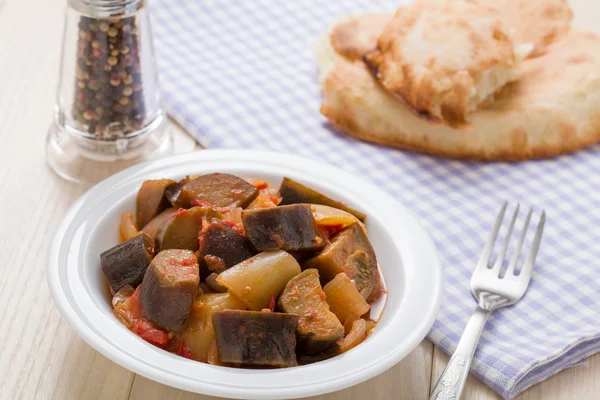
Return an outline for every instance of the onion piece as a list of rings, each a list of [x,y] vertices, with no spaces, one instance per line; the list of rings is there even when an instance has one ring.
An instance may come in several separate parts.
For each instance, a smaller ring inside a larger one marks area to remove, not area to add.
[[[134,220],[133,214],[126,212],[120,215],[120,219],[119,230],[122,238],[124,242],[125,241],[129,240],[141,234],[138,230]]]
[[[367,234],[367,230],[363,222],[353,215],[345,211],[333,207],[317,204],[310,204],[313,215],[318,226],[342,226],[344,227],[352,224],[358,222],[363,231]]]
[[[355,283],[343,272],[336,275],[334,279],[328,282],[323,288],[326,295],[326,299],[332,312],[337,316],[339,320],[343,323],[347,320],[348,316],[352,314],[360,317],[368,312],[370,308],[369,304],[366,302],[357,289]]]
[[[116,293],[114,295],[112,299],[113,313],[118,320],[130,330],[138,316],[135,310],[133,310],[134,306],[131,302],[131,299],[134,293],[134,288],[130,285],[125,285]]]
[[[261,191],[258,195],[246,209],[247,210],[254,210],[258,209],[273,208],[278,206],[267,196],[267,195],[262,192]]]
[[[344,324],[345,335],[348,335],[350,332],[352,328],[353,323],[361,318],[355,315],[351,314],[347,317],[347,318]]]
[[[358,319],[352,323],[352,327],[349,333],[341,340],[340,344],[340,348],[343,353],[353,348],[362,342],[366,336],[367,328],[367,322],[363,319]]]
[[[223,219],[231,222],[237,225],[241,225],[242,223],[242,217],[241,219],[242,212],[242,208],[238,207],[236,207],[225,213],[223,213]]]

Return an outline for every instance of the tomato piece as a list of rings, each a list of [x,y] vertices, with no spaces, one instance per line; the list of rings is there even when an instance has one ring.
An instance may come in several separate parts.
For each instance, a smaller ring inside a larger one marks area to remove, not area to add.
[[[168,346],[169,342],[169,338],[166,332],[156,328],[146,320],[139,320],[135,321],[132,331],[146,341],[160,348],[164,349]]]
[[[198,258],[189,258],[181,261],[181,265],[184,266],[190,266],[194,265],[198,262],[197,259]]]
[[[135,320],[143,318],[143,314],[142,307],[140,299],[140,285],[135,290],[131,296],[126,302],[126,308],[130,313],[132,319]]]
[[[241,225],[229,220],[223,220],[224,223],[230,226],[239,234],[243,236],[245,235],[243,225]]]
[[[277,196],[268,196],[269,199],[276,205],[277,205],[281,202],[281,198]]]
[[[265,189],[269,187],[269,183],[267,181],[260,179],[253,179],[255,180],[250,180],[250,183],[258,189],[260,190]]]
[[[184,340],[181,340],[178,347],[177,352],[176,354],[185,358],[192,359],[192,354],[190,349],[184,344]]]
[[[278,205],[281,203],[282,199],[277,189],[273,188],[268,188],[261,191],[264,194],[276,205]]]

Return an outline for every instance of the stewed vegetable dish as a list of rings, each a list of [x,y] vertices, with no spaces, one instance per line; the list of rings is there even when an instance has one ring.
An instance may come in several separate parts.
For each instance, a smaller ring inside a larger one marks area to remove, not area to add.
[[[129,329],[151,344],[184,357],[221,366],[253,368],[288,367],[322,360],[344,352],[361,343],[376,325],[369,317],[371,305],[384,291],[375,255],[364,224],[365,215],[294,180],[285,177],[278,190],[262,180],[248,180],[228,174],[214,173],[187,177],[181,180],[161,179],[144,181],[137,195],[135,216],[131,213],[121,214],[119,226],[122,243],[100,254],[101,266],[111,291],[114,315]]]

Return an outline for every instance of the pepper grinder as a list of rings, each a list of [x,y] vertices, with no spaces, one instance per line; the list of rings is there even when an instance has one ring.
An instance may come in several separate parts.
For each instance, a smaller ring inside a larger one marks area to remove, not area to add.
[[[53,121],[47,135],[46,156],[49,166],[61,177],[76,182],[91,185],[122,169],[145,160],[155,159],[173,153],[173,135],[162,106],[158,77],[146,0],[68,0],[62,50],[59,82]]]

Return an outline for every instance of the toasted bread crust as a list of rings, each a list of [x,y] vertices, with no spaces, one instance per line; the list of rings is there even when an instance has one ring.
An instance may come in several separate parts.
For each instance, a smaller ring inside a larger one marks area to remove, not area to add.
[[[466,116],[483,104],[485,100],[504,85],[520,76],[519,61],[510,29],[501,20],[498,11],[479,3],[463,0],[443,1],[419,0],[414,3],[400,8],[379,36],[376,49],[368,52],[363,56],[363,60],[383,86],[413,110],[414,114],[436,124],[446,124],[456,128],[466,126]]]
[[[547,47],[568,33],[573,16],[572,11],[565,0],[475,0],[497,10],[502,18],[514,31],[515,40],[520,43],[531,43],[534,47],[529,57],[534,57],[545,53]]]
[[[547,158],[574,151],[598,142],[600,138],[600,39],[593,34],[573,31],[560,41],[549,46],[543,55],[523,61],[524,78],[506,86],[498,95],[495,102],[487,108],[473,113],[470,118],[474,128],[470,130],[458,130],[445,126],[434,126],[415,116],[391,94],[380,86],[361,61],[351,61],[340,56],[333,58],[332,64],[320,66],[328,70],[323,83],[323,101],[320,112],[335,126],[358,138],[372,142],[439,155],[463,159],[512,161],[536,158]]]
[[[533,49],[529,56],[533,57],[543,54],[548,45],[555,42],[568,33],[573,16],[572,12],[566,0],[474,0],[497,10],[505,23],[514,30],[514,38],[517,43],[533,43]],[[346,17],[335,25],[330,34],[332,44],[337,53],[341,54],[350,59],[358,60],[367,52],[373,50],[377,47],[377,40],[383,29],[395,14],[391,12],[368,14]]]
[[[330,33],[329,38],[337,53],[351,59],[361,59],[365,53],[374,49],[378,38],[382,30],[389,22],[394,13],[385,13],[372,13],[362,14],[359,18],[355,17],[347,17],[338,22]]]

